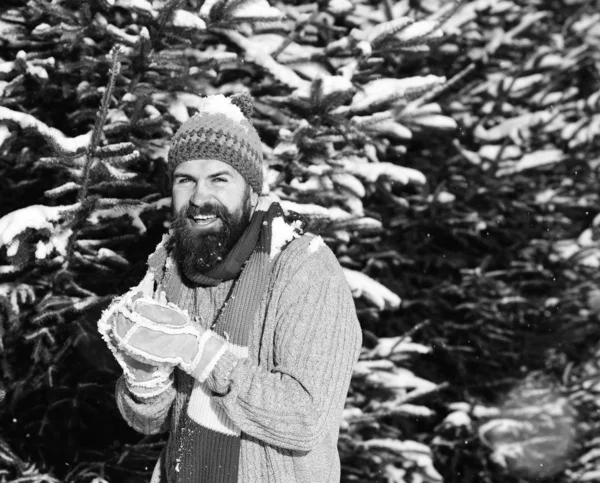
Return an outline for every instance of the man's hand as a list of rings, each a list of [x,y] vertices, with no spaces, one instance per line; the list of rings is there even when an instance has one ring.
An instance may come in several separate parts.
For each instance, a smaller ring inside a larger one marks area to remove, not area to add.
[[[172,304],[164,304],[145,298],[137,298],[131,305],[131,310],[124,306],[119,308],[112,329],[112,337],[116,343],[119,351],[123,352],[133,359],[152,366],[177,366],[200,381],[204,381],[214,365],[226,348],[226,341],[190,321],[188,314]]]
[[[172,385],[172,379],[173,367],[164,365],[160,366],[146,364],[135,359],[124,353],[120,353],[119,356],[125,365],[124,369],[125,381],[128,388],[132,393],[142,399],[151,397],[161,393]]]

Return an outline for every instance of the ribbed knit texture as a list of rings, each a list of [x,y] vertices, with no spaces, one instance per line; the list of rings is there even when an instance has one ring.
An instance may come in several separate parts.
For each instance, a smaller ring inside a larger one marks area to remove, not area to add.
[[[175,454],[169,454],[167,459],[176,461],[174,480],[178,483],[194,483],[201,481],[216,483],[237,483],[240,447],[240,431],[223,410],[210,398],[210,391],[205,382],[196,381],[190,397],[187,410],[180,427],[174,438],[179,440]],[[266,212],[261,210],[255,211],[250,224],[236,245],[217,269],[212,271],[212,276],[221,276],[228,279],[239,274],[231,294],[224,304],[214,325],[213,331],[228,340],[237,357],[247,357],[248,327],[247,318],[253,319],[258,309],[261,299],[267,288],[269,264],[269,249],[271,245],[271,226],[274,217],[283,216],[283,212],[279,204],[271,204]],[[178,287],[184,281],[171,278],[171,284]],[[171,292],[174,288],[163,284],[166,292]],[[178,305],[184,301],[175,299],[170,301]],[[192,316],[201,315],[194,310]],[[171,270],[178,273],[173,265]]]
[[[240,122],[233,120],[227,115],[212,111],[208,112],[200,110],[182,125],[173,137],[168,156],[169,169],[172,174],[176,166],[183,162],[196,159],[215,159],[231,165],[242,175],[255,192],[261,194],[263,187],[262,152],[262,145],[258,134],[248,118],[243,118]],[[248,115],[246,108],[242,110],[232,104],[232,107],[240,112],[240,116]],[[251,97],[246,95],[251,103]]]
[[[314,237],[307,235],[293,241],[271,264],[271,275],[268,289],[261,299],[257,315],[249,321],[248,356],[242,359],[229,350],[220,358],[206,382],[214,400],[241,432],[240,463],[238,481],[244,483],[337,483],[341,478],[337,442],[340,421],[353,367],[360,350],[361,334],[350,292],[337,259],[326,246],[313,243]],[[135,400],[121,383],[117,389],[119,407],[126,420],[139,431],[149,434],[170,430],[170,439],[162,458],[162,470],[152,482],[172,482],[174,461],[170,461],[173,454],[174,437],[185,416],[194,382],[190,376],[177,370],[174,387],[161,396],[145,402]],[[209,327],[231,290],[232,282],[225,282],[214,287],[197,288],[181,286],[178,293],[167,294],[169,300],[179,299],[181,308],[197,308],[202,317],[202,326]]]

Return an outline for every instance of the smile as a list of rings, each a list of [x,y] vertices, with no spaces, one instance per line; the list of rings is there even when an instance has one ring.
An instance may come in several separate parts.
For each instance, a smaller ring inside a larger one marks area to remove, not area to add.
[[[211,225],[217,221],[218,217],[215,215],[198,215],[200,216],[191,217],[190,219],[193,225],[197,226],[198,227],[203,227]]]

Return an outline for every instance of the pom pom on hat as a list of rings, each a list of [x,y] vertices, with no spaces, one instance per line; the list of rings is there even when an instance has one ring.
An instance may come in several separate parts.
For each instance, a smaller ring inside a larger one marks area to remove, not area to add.
[[[217,159],[230,165],[239,172],[256,193],[261,194],[263,182],[262,159],[262,143],[250,120],[253,109],[253,100],[249,93],[243,92],[227,98],[222,95],[207,96],[198,105],[198,112],[183,124],[173,137],[168,156],[169,171],[171,175],[178,164],[187,161],[201,159]]]
[[[243,92],[232,95],[230,98],[231,103],[239,108],[243,114],[246,119],[251,119],[254,107],[254,101],[250,94]]]

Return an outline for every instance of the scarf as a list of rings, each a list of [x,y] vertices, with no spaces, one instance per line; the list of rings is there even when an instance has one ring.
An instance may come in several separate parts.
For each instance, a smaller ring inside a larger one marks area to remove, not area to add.
[[[257,207],[248,227],[222,262],[205,274],[185,274],[196,285],[214,286],[226,280],[235,280],[229,295],[211,327],[218,334],[228,339],[230,351],[240,358],[248,357],[248,340],[249,328],[258,310],[269,283],[269,258],[272,241],[273,219],[284,216],[280,205],[263,200]],[[174,441],[169,445],[174,451],[167,451],[167,466],[171,469],[170,473],[177,483],[236,483],[238,478],[241,432],[222,409],[212,401],[210,390],[202,383],[195,381],[188,402],[187,411],[183,411],[181,419],[175,427]],[[149,259],[149,265],[168,300],[178,305],[187,289],[169,252],[172,247],[168,242]]]

